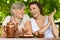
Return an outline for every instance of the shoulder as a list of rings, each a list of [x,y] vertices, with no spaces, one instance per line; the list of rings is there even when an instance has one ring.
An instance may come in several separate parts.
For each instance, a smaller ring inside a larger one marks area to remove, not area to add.
[[[50,19],[49,18],[49,16],[46,16],[46,20]]]
[[[47,19],[49,16],[46,16]]]
[[[24,17],[30,17],[26,14],[24,14]]]
[[[31,23],[35,23],[35,19],[33,18],[30,19]]]
[[[6,25],[7,22],[8,24],[9,20],[10,22],[11,16],[7,16],[4,20],[2,24],[2,26]]]
[[[29,19],[32,21],[35,19],[33,18]]]
[[[30,17],[26,14],[24,14],[23,20],[28,21],[30,20]]]
[[[11,16],[7,16],[4,20],[5,21],[7,21],[11,19]]]
[[[11,16],[8,16],[4,19],[10,19]]]

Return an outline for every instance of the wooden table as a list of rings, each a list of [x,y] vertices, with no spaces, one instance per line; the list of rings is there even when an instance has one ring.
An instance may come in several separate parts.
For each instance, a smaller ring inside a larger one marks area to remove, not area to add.
[[[0,38],[0,40],[60,40],[60,38]]]

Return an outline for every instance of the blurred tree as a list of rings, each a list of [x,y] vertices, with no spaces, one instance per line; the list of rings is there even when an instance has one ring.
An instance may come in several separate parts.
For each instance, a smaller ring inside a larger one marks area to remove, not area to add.
[[[57,20],[60,18],[60,0],[0,0],[0,23],[2,23],[5,17],[9,15],[11,15],[9,9],[10,11],[10,6],[11,8],[12,3],[17,2],[21,2],[25,4],[26,6],[26,8],[25,13],[28,14],[31,18],[32,16],[29,11],[29,3],[33,1],[38,1],[42,6],[42,11],[44,15],[48,15],[52,13],[51,12],[55,11],[54,10],[55,7],[57,11],[54,17],[56,21]]]

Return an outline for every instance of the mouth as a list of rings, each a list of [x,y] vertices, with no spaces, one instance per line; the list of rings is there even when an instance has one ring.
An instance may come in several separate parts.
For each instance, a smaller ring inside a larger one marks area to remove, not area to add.
[[[33,15],[37,14],[35,13],[35,12],[31,14]]]

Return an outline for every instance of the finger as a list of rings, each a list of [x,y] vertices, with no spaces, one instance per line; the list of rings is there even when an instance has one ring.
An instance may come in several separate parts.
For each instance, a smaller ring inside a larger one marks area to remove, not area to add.
[[[54,9],[54,12],[52,12],[52,15],[53,17],[56,11],[55,7]]]
[[[53,11],[52,14],[49,16],[53,17],[56,11],[55,7],[54,9],[54,13]]]

